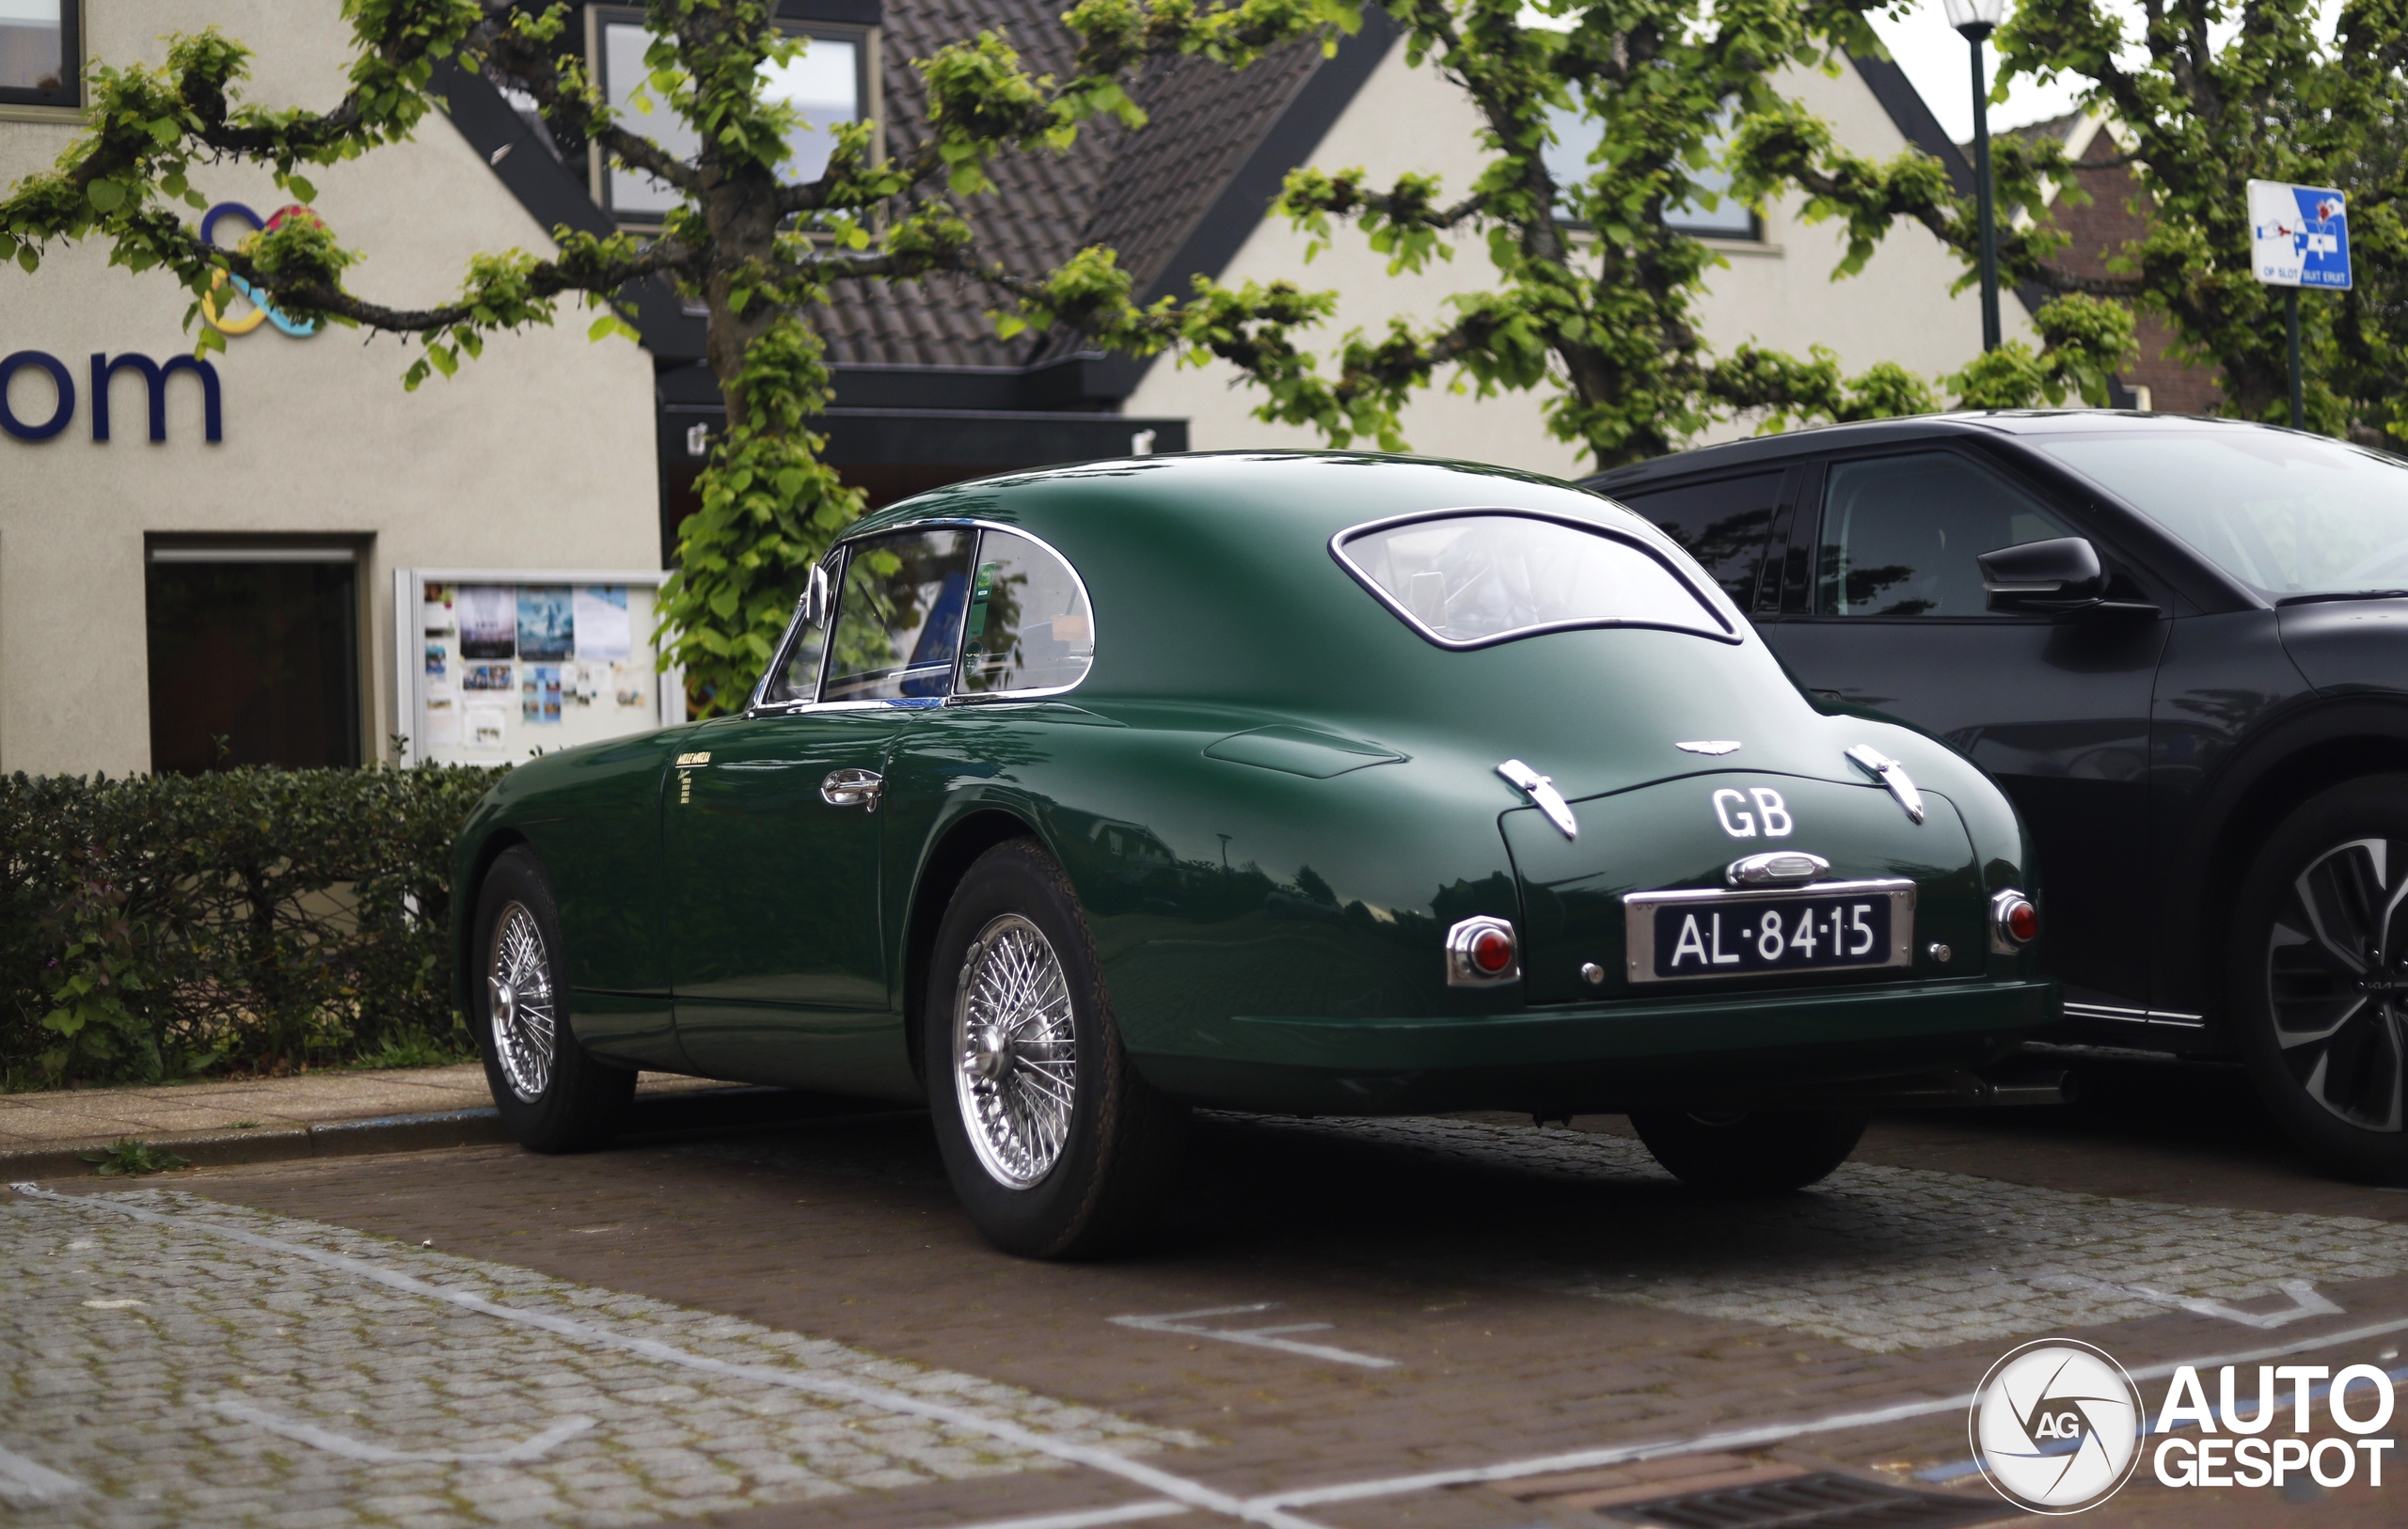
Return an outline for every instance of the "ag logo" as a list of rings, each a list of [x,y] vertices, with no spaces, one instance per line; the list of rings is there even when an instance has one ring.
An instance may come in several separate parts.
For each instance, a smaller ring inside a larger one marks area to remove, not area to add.
[[[2144,1406],[2134,1383],[2114,1359],[2092,1346],[2067,1340],[2043,1340],[2015,1349],[1994,1365],[1974,1395],[1969,1425],[1975,1458],[1990,1485],[2010,1501],[2035,1513],[2079,1513],[2108,1499],[2128,1480],[2139,1461]]]
[[[1764,837],[1783,837],[1791,833],[1795,824],[1779,791],[1769,788],[1756,788],[1745,793],[1730,787],[1714,791],[1711,804],[1721,828],[1733,838],[1756,837],[1760,830]]]

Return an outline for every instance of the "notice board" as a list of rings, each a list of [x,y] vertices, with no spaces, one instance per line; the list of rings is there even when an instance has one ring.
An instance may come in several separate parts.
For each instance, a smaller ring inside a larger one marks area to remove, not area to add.
[[[546,752],[634,733],[685,720],[682,670],[657,670],[653,609],[664,573],[586,570],[503,570],[403,568],[395,571],[396,694],[402,763],[514,764]]]

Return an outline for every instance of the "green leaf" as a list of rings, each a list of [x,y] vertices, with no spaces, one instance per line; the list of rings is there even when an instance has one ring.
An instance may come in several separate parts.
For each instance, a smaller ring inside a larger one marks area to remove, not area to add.
[[[304,205],[314,201],[316,194],[315,188],[311,182],[298,174],[287,173],[281,178],[284,185]]]
[[[126,197],[125,187],[114,181],[100,179],[90,182],[87,188],[87,197],[93,208],[103,213],[114,211],[124,203]]]

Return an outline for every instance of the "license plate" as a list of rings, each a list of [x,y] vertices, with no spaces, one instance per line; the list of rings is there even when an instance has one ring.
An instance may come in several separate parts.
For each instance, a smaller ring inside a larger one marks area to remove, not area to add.
[[[1782,972],[1903,967],[1911,963],[1915,885],[1909,879],[1814,883],[1798,889],[1731,891],[1714,890],[1635,892],[1626,895],[1628,981],[1638,983],[1751,976]]]

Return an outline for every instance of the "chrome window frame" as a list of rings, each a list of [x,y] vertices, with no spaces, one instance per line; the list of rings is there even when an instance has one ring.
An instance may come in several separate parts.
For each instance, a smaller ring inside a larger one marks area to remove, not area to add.
[[[1628,628],[1671,631],[1737,646],[1745,644],[1750,627],[1718,585],[1709,580],[1703,586],[1662,550],[1633,531],[1555,512],[1496,506],[1464,506],[1392,515],[1349,527],[1332,535],[1327,547],[1334,560],[1387,609],[1431,644],[1453,652],[1473,651],[1558,631]],[[1470,640],[1453,640],[1434,631],[1347,554],[1348,543],[1375,532],[1423,522],[1474,517],[1496,517],[1543,521],[1624,544],[1656,562],[1694,597],[1705,614],[1725,628],[1720,632],[1644,620],[1596,618],[1540,623]]]
[[[744,716],[790,716],[807,712],[1012,703],[1069,694],[1086,682],[1086,673],[1068,686],[974,693],[962,690],[962,646],[958,639],[946,692],[943,697],[891,698],[822,701],[832,653],[832,640],[823,652],[812,700],[770,703],[761,700],[772,675],[778,673],[799,633],[800,623],[792,623],[757,686]],[[1095,600],[1075,562],[1052,544],[1022,527],[976,518],[943,517],[887,526],[839,541],[818,566],[830,566],[831,601],[828,618],[831,638],[853,550],[859,544],[887,535],[931,529],[968,528],[979,533],[970,552],[973,581],[988,532],[1005,532],[1033,544],[1058,561],[1068,571],[1088,612],[1091,628],[1097,623]]]

